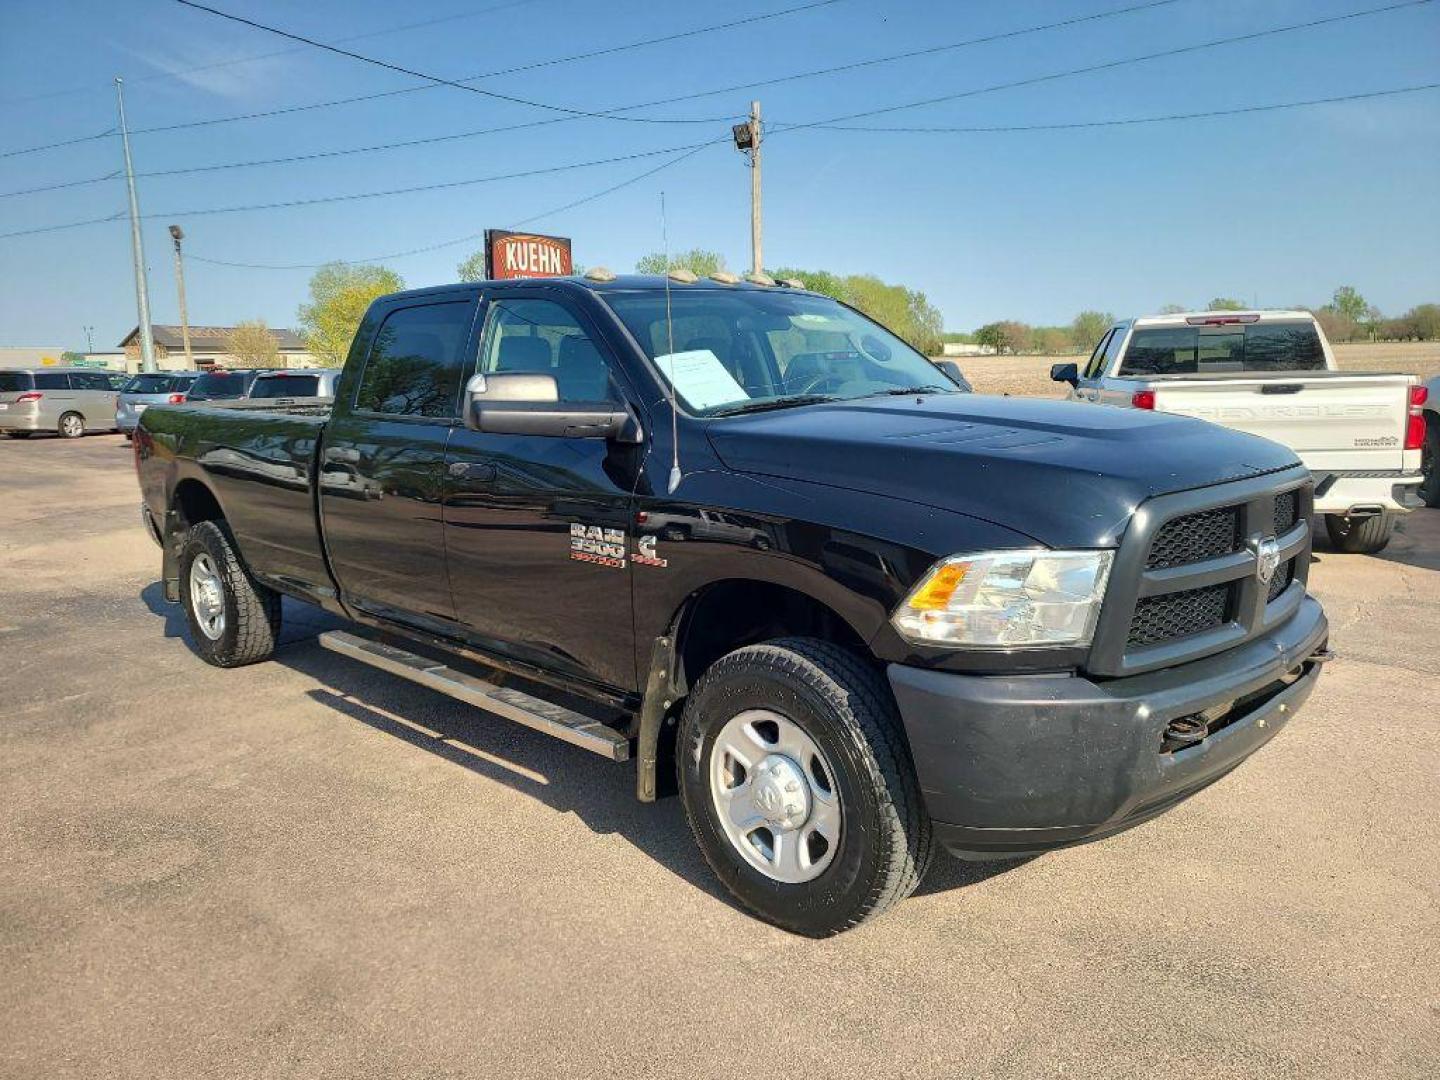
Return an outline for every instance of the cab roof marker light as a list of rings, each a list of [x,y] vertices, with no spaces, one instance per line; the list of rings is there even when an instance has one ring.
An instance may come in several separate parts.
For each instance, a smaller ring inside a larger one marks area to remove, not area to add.
[[[588,270],[583,277],[587,280],[603,283],[612,282],[616,280],[616,274],[607,268],[602,266],[597,266]]]
[[[795,278],[779,279],[779,284],[786,287],[796,289],[805,289],[806,287],[802,280]]]
[[[728,271],[718,270],[709,275],[711,279],[722,284],[731,285],[738,284],[741,279],[736,275]]]
[[[752,271],[744,274],[744,280],[753,284],[765,286],[776,286],[776,280],[765,273],[757,273]]]
[[[692,271],[686,268],[681,267],[670,270],[668,274],[669,279],[678,283],[685,284],[693,284],[699,280],[697,275]]]

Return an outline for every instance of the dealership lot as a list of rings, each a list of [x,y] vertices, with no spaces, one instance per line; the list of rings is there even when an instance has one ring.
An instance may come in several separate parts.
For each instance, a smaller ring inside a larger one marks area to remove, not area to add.
[[[1311,585],[1327,606],[1339,655],[1299,719],[1243,769],[1157,821],[1110,840],[1020,863],[965,865],[942,858],[917,896],[874,925],[825,943],[791,937],[747,917],[724,899],[690,840],[677,801],[637,805],[629,766],[602,771],[584,753],[322,651],[311,640],[329,618],[292,604],[277,661],[228,673],[204,665],[188,650],[181,611],[159,600],[159,553],[140,528],[129,448],[118,436],[0,443],[0,861],[0,1073],[9,1076],[708,1076],[759,1068],[847,1075],[1433,1076],[1440,1065],[1440,824],[1440,510],[1415,513],[1383,557],[1341,556],[1320,540]]]

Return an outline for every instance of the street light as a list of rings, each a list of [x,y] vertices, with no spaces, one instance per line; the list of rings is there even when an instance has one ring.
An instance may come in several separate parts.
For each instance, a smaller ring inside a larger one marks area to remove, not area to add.
[[[168,227],[173,240],[179,305],[183,344],[187,368],[193,370],[195,366],[192,353],[189,330],[182,253],[183,228],[173,224]]]

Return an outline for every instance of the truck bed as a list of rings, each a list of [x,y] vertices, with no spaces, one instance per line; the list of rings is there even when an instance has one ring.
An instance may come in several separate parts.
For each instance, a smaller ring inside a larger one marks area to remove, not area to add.
[[[142,488],[151,509],[163,511],[166,491],[176,489],[189,478],[204,484],[215,497],[252,571],[302,594],[315,595],[331,589],[318,526],[315,492],[316,469],[323,431],[330,414],[329,400],[275,400],[153,406],[142,415],[140,429],[153,461],[141,470]]]

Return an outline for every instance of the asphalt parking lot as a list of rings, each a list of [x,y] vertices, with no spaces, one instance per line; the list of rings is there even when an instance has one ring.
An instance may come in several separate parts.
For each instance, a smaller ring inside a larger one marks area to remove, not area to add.
[[[630,766],[617,766],[320,650],[311,639],[328,618],[287,604],[284,646],[275,662],[230,672],[207,667],[188,650],[181,612],[159,600],[159,553],[141,529],[129,445],[112,436],[0,442],[0,1073],[13,1077],[171,1077],[942,1076],[1435,1077],[1440,1062],[1440,510],[1414,513],[1383,557],[1341,556],[1319,541],[1311,587],[1327,605],[1338,655],[1301,716],[1243,768],[1157,821],[1104,842],[1023,862],[968,865],[942,858],[917,895],[876,924],[822,943],[789,936],[746,917],[722,896],[690,839],[677,800],[637,805]]]

